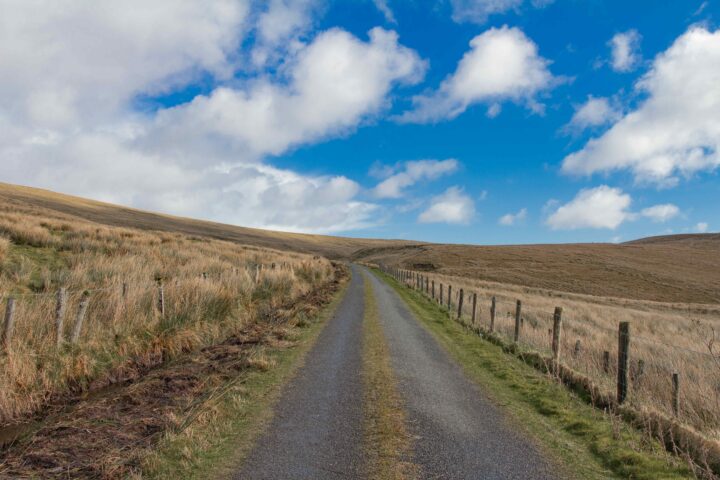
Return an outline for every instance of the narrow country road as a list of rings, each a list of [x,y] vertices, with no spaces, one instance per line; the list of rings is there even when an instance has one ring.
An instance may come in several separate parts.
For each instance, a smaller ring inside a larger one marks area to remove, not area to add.
[[[275,410],[274,417],[267,430],[258,441],[235,478],[244,480],[317,479],[363,478],[362,443],[362,408],[361,353],[362,323],[364,312],[364,291],[363,278],[359,268],[352,266],[352,275],[346,296],[306,357],[304,365],[285,389]]]
[[[518,434],[499,411],[419,323],[393,289],[362,267],[352,266],[352,279],[342,303],[327,325],[295,377],[285,389],[276,408],[274,419],[253,449],[235,479],[316,479],[365,478],[363,457],[362,360],[362,324],[364,312],[364,293],[363,276],[369,277],[380,315],[380,321],[387,340],[390,357],[406,412],[407,428],[413,436],[413,460],[422,479],[552,479],[551,468],[531,442]]]
[[[416,436],[414,461],[420,468],[422,479],[551,479],[550,468],[533,445],[514,431],[502,414],[465,375],[461,369],[418,322],[402,300],[391,287],[369,273],[380,313],[380,320],[386,335],[393,367],[398,380],[398,387],[406,403],[410,431]]]

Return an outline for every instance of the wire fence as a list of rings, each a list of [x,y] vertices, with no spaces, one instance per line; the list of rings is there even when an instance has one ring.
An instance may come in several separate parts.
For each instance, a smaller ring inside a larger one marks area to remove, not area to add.
[[[617,390],[619,362],[619,325],[622,320],[630,321],[630,342],[627,367],[627,396],[625,402],[639,408],[651,408],[692,427],[715,440],[720,439],[720,364],[718,355],[708,338],[704,343],[700,334],[691,339],[673,331],[675,343],[668,342],[666,338],[654,338],[636,333],[633,328],[633,315],[622,316],[613,310],[614,319],[602,318],[602,311],[594,315],[579,312],[562,305],[562,332],[560,336],[558,356],[563,364],[589,378],[608,393]],[[447,309],[450,316],[494,333],[505,341],[539,353],[546,357],[552,357],[554,310],[547,295],[526,295],[473,285],[470,280],[412,271],[388,269],[396,278],[409,287],[421,292]],[[711,325],[704,332],[711,332]]]

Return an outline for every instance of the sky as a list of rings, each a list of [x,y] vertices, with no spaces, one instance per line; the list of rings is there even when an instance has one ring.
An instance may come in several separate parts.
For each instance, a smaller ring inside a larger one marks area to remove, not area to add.
[[[121,2],[89,0],[0,0],[0,181],[38,187],[143,209],[246,226],[297,232],[477,244],[621,242],[645,236],[718,231],[720,224],[720,0],[647,1],[581,0],[207,0],[128,0]]]

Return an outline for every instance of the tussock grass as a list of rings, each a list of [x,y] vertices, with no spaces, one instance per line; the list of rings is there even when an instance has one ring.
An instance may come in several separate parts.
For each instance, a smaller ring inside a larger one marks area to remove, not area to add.
[[[34,412],[47,402],[69,390],[93,389],[134,374],[137,369],[156,364],[185,352],[222,340],[251,321],[273,321],[272,314],[280,305],[309,291],[334,276],[330,261],[317,257],[246,246],[224,241],[171,233],[105,226],[40,207],[17,204],[3,204],[0,208],[0,296],[16,298],[14,334],[0,354],[0,422],[9,422]],[[57,347],[55,321],[56,293],[62,287],[68,292],[62,332],[65,342]],[[68,342],[84,291],[89,292],[89,303],[78,343],[73,345]],[[158,312],[159,282],[164,286],[165,316]]]
[[[406,416],[396,384],[396,380],[390,361],[388,346],[380,324],[378,310],[371,282],[366,276],[364,280],[365,302],[365,315],[363,321],[363,368],[362,372],[364,391],[364,444],[368,469],[368,478],[375,480],[411,479],[418,477],[418,468],[410,461],[411,453],[411,439],[406,427]]]

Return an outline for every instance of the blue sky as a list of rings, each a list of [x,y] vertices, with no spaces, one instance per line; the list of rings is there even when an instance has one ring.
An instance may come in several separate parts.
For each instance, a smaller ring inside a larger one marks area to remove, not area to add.
[[[0,53],[11,59],[0,70],[0,155],[6,167],[2,179],[164,212],[264,228],[359,236],[486,244],[625,241],[643,236],[718,230],[720,190],[720,31],[716,30],[720,7],[717,1],[450,0],[446,1],[352,0],[274,0],[270,3],[220,0],[205,7],[174,1],[156,11],[131,2],[104,13],[71,1],[61,16],[52,8],[33,11],[21,2],[6,1],[14,26],[0,37]]]

